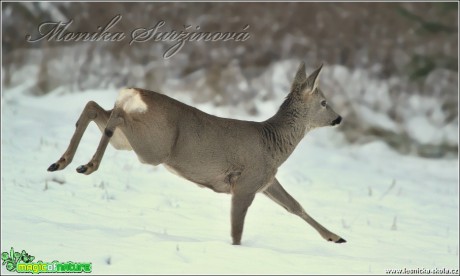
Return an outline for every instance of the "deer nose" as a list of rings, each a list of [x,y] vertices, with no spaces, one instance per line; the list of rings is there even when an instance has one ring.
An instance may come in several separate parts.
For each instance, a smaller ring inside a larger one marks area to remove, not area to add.
[[[343,117],[339,116],[337,118],[333,120],[331,124],[332,126],[340,124],[342,120],[342,118]]]

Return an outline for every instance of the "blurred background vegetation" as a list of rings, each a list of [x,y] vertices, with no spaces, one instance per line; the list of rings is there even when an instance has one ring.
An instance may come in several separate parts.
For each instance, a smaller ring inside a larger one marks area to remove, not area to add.
[[[437,157],[458,153],[458,138],[443,132],[446,127],[458,128],[458,3],[410,3],[313,3],[306,2],[282,3],[139,3],[17,2],[13,3],[2,3],[2,72],[2,85],[5,90],[21,87],[29,93],[38,96],[54,91],[73,92],[96,88],[142,87],[170,94],[171,90],[189,91],[196,102],[211,102],[217,105],[233,105],[250,114],[258,114],[258,107],[247,103],[259,99],[263,101],[279,100],[281,87],[287,91],[294,71],[300,61],[306,61],[310,69],[322,63],[326,65],[322,79],[329,90],[342,92],[330,96],[340,112],[344,114],[347,122],[341,129],[349,142],[364,142],[374,139],[382,139],[401,152]],[[129,39],[119,42],[61,42],[42,40],[35,43],[26,42],[26,33],[38,38],[38,26],[45,21],[74,21],[67,31],[96,32],[98,26],[104,26],[118,13],[124,17],[110,32],[124,32],[128,37],[133,30],[140,27],[151,28],[161,19],[167,23],[160,31],[183,30],[185,25],[200,26],[202,31],[216,32],[241,31],[245,25],[249,25],[250,39],[244,42],[189,42],[172,58],[164,59],[163,54],[173,43],[152,41],[129,45]],[[440,131],[444,134],[433,140],[417,138],[412,129],[421,122],[413,122],[414,114],[427,118],[431,127],[424,128],[427,132]],[[390,123],[373,123],[375,114],[383,114]],[[277,68],[286,68],[285,76],[277,73]],[[355,102],[372,111],[363,111]]]

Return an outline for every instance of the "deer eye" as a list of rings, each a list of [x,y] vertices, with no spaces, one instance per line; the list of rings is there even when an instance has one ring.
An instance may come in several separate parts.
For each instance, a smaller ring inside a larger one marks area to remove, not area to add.
[[[321,102],[321,106],[326,107],[327,103],[325,100],[322,100]]]

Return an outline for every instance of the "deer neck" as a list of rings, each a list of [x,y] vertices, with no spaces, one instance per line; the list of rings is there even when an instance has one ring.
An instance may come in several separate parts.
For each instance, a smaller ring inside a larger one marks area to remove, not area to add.
[[[292,99],[287,98],[275,115],[262,123],[263,142],[274,161],[280,165],[288,158],[305,135],[308,130],[301,118],[300,114],[292,103]]]

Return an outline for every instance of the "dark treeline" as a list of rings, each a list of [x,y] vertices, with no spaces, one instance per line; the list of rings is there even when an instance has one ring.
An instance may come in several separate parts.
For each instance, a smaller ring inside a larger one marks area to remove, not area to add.
[[[94,65],[90,57],[102,51],[123,64],[133,64],[146,65],[149,61],[160,60],[169,43],[160,43],[151,41],[129,45],[128,41],[104,43],[84,42],[60,42],[43,40],[33,43],[26,42],[26,34],[38,37],[38,26],[45,21],[58,22],[73,21],[67,32],[96,32],[98,26],[105,26],[116,14],[122,14],[122,19],[109,31],[129,34],[138,27],[151,28],[163,19],[166,24],[161,30],[184,30],[184,25],[190,25],[193,31],[198,25],[200,30],[212,32],[241,31],[247,25],[251,37],[243,43],[232,41],[208,43],[187,43],[180,52],[187,55],[187,61],[177,69],[179,75],[184,75],[202,68],[220,68],[236,58],[241,67],[256,73],[274,61],[286,59],[301,59],[315,65],[324,62],[343,65],[349,68],[371,68],[377,76],[384,78],[394,75],[406,75],[415,81],[427,75],[437,67],[457,71],[458,54],[457,49],[457,3],[74,3],[58,2],[50,3],[31,2],[27,3],[3,3],[3,65],[6,69],[28,63],[27,56],[22,53],[25,49],[38,48],[43,50],[43,62],[60,57],[57,50],[54,54],[52,48],[77,45],[87,47],[79,52],[79,59],[85,59],[79,70],[90,73]],[[41,94],[55,87],[43,81]],[[6,74],[4,84],[9,85],[10,76]]]

